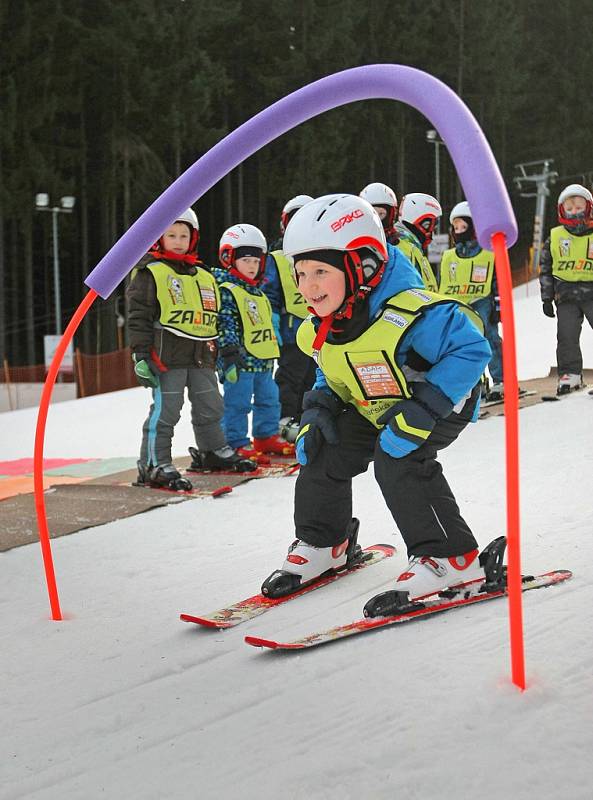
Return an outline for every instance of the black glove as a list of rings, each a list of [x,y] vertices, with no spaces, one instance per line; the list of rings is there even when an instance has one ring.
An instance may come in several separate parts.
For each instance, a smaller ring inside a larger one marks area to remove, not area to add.
[[[490,313],[489,318],[490,323],[494,325],[498,324],[500,321],[500,308],[498,303],[494,302],[491,309]]]
[[[303,412],[301,416],[299,432],[295,443],[297,458],[302,465],[309,463],[316,457],[324,441],[334,445],[339,443],[336,421],[337,416],[344,410],[344,403],[335,395],[323,390],[312,390],[305,393],[303,399]]]
[[[219,354],[222,359],[223,367],[223,378],[230,383],[236,383],[239,378],[239,372],[247,366],[242,356],[241,348],[237,345],[228,345],[220,350]]]
[[[378,419],[378,423],[386,426],[381,433],[379,439],[381,448],[389,455],[394,458],[403,458],[423,444],[429,436],[438,420],[448,416],[453,409],[453,402],[436,387],[426,382],[413,382],[410,387],[414,397],[396,403]]]
[[[554,305],[552,300],[543,300],[543,312],[546,316],[551,318],[555,317]]]
[[[134,353],[132,357],[134,364],[134,370],[138,383],[143,387],[152,389],[159,386],[159,371],[155,364],[151,361],[149,353]]]

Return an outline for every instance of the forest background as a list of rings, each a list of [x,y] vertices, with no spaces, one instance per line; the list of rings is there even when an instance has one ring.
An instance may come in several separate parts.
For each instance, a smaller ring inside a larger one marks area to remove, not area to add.
[[[546,230],[554,220],[556,196],[563,183],[593,183],[591,75],[589,47],[581,42],[582,31],[593,30],[593,4],[567,0],[561,3],[544,0],[435,0],[386,2],[382,0],[107,0],[0,0],[0,363],[31,364],[43,362],[43,335],[55,332],[51,215],[35,211],[35,193],[47,192],[55,204],[64,194],[76,197],[74,212],[58,216],[62,325],[66,323],[86,291],[83,280],[112,245],[165,188],[222,137],[274,101],[312,81],[346,68],[373,63],[402,63],[431,73],[458,93],[476,116],[494,151],[511,196],[520,226],[520,239],[510,253],[514,270],[525,266],[533,233],[534,198],[522,198],[513,181],[517,164],[550,158],[559,176],[547,206]],[[358,192],[372,180],[392,185],[399,198],[408,191],[435,192],[435,147],[425,137],[432,124],[412,108],[392,101],[366,101],[336,109],[298,127],[249,158],[194,204],[201,224],[200,255],[208,263],[214,263],[220,233],[237,221],[261,226],[271,242],[277,237],[280,211],[286,200],[298,193]],[[105,353],[118,347],[117,316],[125,316],[124,283],[107,301],[95,304],[77,334],[76,343],[85,353]],[[463,196],[445,147],[440,147],[440,199],[446,213]]]

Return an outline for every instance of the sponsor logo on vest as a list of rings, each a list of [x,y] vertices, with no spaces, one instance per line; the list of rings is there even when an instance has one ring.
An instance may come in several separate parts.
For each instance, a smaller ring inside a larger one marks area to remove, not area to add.
[[[274,340],[275,338],[272,329],[264,329],[262,330],[258,330],[252,331],[251,336],[251,343],[254,344]]]
[[[398,314],[390,311],[387,311],[383,316],[384,321],[388,322],[395,325],[400,328],[405,327],[408,323],[406,319]]]
[[[560,254],[562,256],[568,256],[570,251],[571,239],[561,239],[559,244]]]
[[[185,304],[185,301],[182,282],[176,277],[172,275],[167,275],[167,289],[172,301],[173,305]]]
[[[416,296],[422,300],[426,302],[429,302],[431,298],[429,296],[422,292],[418,290],[414,289],[409,289],[411,290],[407,290],[413,295]]]
[[[209,326],[216,325],[218,315],[198,310],[188,309],[184,310],[180,309],[174,309],[167,320],[167,324],[174,325],[181,325],[188,324]]]
[[[364,211],[357,209],[341,217],[330,225],[332,231],[336,232],[338,231],[347,224],[351,223],[355,219],[360,218],[364,216]]]
[[[560,260],[558,263],[558,271],[576,271],[589,272],[593,271],[593,261],[589,259],[579,259],[577,260]]]
[[[258,307],[257,302],[251,299],[245,299],[245,310],[248,317],[253,325],[261,324],[261,319]]]
[[[478,283],[486,282],[488,274],[488,265],[481,265],[475,264],[472,266],[471,279],[473,282]]]
[[[485,291],[485,285],[478,285],[468,284],[466,285],[460,285],[450,286],[446,288],[445,295],[483,295]]]

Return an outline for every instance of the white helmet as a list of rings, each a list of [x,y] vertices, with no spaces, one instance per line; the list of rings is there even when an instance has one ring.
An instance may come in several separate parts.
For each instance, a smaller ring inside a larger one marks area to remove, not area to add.
[[[342,251],[353,251],[364,247],[369,248],[384,260],[388,259],[385,235],[379,217],[368,202],[354,195],[342,194],[333,194],[318,198],[300,209],[291,220],[286,230],[283,246],[285,254],[292,256],[302,253],[328,249]]]
[[[190,225],[194,230],[199,232],[199,224],[197,216],[191,207],[186,210],[180,216],[176,218],[175,222],[184,222]]]
[[[577,227],[580,225],[585,224],[593,218],[593,194],[585,187],[578,184],[571,184],[564,189],[560,194],[558,198],[558,219],[564,226]],[[564,205],[565,200],[576,195],[586,200],[586,208],[584,212],[576,215],[572,214],[569,216],[565,210]]]
[[[399,209],[399,219],[409,227],[421,238],[423,248],[427,247],[431,240],[437,221],[442,216],[442,209],[438,200],[432,196],[424,193],[409,193],[402,198]]]
[[[237,258],[251,256],[260,258],[260,268],[256,280],[261,278],[265,265],[265,259],[267,251],[267,242],[261,230],[250,224],[236,224],[227,229],[221,237],[219,245],[219,260],[222,266],[230,270],[234,267]]]
[[[191,208],[189,208],[177,217],[172,224],[178,222],[182,222],[188,224],[192,230],[191,231],[190,244],[188,249],[188,253],[191,254],[197,253],[197,250],[199,238],[199,224],[197,216]],[[159,240],[153,246],[152,250],[158,251],[162,251],[163,249],[161,242],[162,237],[159,237]]]
[[[366,200],[373,206],[381,206],[386,207],[388,212],[383,223],[386,230],[390,230],[393,226],[397,209],[397,198],[393,190],[384,183],[375,182],[367,185],[360,193],[360,197]]]
[[[467,201],[461,201],[454,206],[450,214],[449,220],[450,224],[453,224],[453,220],[460,217],[473,219],[472,216],[469,205]]]
[[[290,221],[284,236],[283,249],[286,256],[293,257],[309,253],[320,256],[319,251],[332,251],[330,263],[344,269],[348,280],[346,302],[350,306],[380,282],[388,256],[385,233],[381,221],[372,206],[360,197],[346,194],[332,194],[315,199],[299,210]]]
[[[301,194],[292,198],[287,202],[282,210],[281,216],[280,227],[282,234],[284,232],[292,215],[299,209],[312,200],[313,199],[310,195]]]

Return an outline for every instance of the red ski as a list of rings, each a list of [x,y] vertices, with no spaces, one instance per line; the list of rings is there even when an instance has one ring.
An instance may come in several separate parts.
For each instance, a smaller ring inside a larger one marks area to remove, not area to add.
[[[270,609],[335,581],[392,556],[395,552],[396,548],[390,545],[378,544],[362,549],[362,558],[353,567],[326,576],[292,594],[275,599],[271,599],[259,594],[241,601],[235,604],[218,610],[204,616],[195,616],[183,613],[179,616],[182,621],[194,623],[202,626],[219,629],[231,628],[256,617],[264,613]]]
[[[457,608],[506,596],[506,589],[486,593],[478,591],[483,581],[468,582],[453,598],[444,598],[437,595],[416,604],[413,609],[394,616],[384,617],[364,618],[347,624],[311,634],[291,641],[283,642],[252,636],[245,636],[245,642],[253,646],[279,650],[296,650],[313,647],[365,632],[425,617],[432,614],[442,613]],[[541,588],[557,584],[572,577],[572,572],[565,570],[558,570],[535,576],[523,577],[523,591]]]

